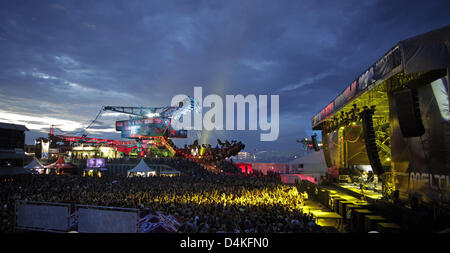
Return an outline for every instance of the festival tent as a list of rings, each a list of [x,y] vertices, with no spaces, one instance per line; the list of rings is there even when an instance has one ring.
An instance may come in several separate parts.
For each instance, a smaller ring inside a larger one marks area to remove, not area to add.
[[[42,174],[45,168],[39,161],[36,157],[34,157],[32,162],[25,166],[24,167],[25,169],[29,169],[33,171],[33,170]]]
[[[24,166],[24,168],[29,169],[43,169],[44,167],[39,161],[36,157],[34,157],[32,163],[31,161],[28,165]]]
[[[152,176],[156,175],[156,170],[151,168],[145,163],[144,159],[141,159],[141,160],[134,168],[129,170],[128,173],[128,177],[133,176],[144,176],[149,177],[147,176]]]
[[[69,164],[65,162],[62,156],[60,156],[57,161],[49,165],[45,166],[46,169],[48,169],[47,174],[52,170],[56,170],[56,173],[59,174],[66,174],[68,170],[71,170],[75,168],[74,166]]]
[[[302,175],[303,174],[318,174],[322,175],[322,176],[326,174],[328,170],[324,156],[323,150],[321,149],[322,150],[316,152],[312,152],[306,155],[296,159],[288,163],[288,164],[292,166],[303,165]]]

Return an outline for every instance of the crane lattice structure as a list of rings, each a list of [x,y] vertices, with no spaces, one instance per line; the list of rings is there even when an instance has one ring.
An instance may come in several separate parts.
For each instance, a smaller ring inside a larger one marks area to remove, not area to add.
[[[152,107],[135,107],[113,106],[103,106],[101,111],[112,111],[126,114],[130,115],[133,120],[139,119],[154,120],[160,122],[164,125],[164,130],[162,134],[157,136],[145,135],[140,136],[134,139],[140,140],[145,139],[152,139],[163,144],[172,154],[176,154],[177,148],[173,142],[169,138],[168,130],[173,120],[177,120],[183,115],[191,111],[199,111],[199,106],[192,97],[187,97],[176,106]]]

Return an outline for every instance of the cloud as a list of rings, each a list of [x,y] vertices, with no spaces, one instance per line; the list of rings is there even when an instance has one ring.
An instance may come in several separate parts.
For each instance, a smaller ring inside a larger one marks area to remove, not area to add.
[[[102,117],[114,117],[114,118],[123,116],[124,115],[123,113],[115,112],[111,112],[107,111],[109,112],[104,112],[102,113]]]
[[[58,3],[55,3],[51,5],[51,8],[62,11],[67,11],[67,9],[62,5]]]
[[[28,129],[39,130],[49,129],[50,125],[54,125],[58,126],[65,131],[74,131],[82,128],[82,124],[79,122],[71,120],[60,118],[50,117],[42,115],[32,115],[13,113],[6,111],[0,110],[0,119],[9,123],[26,125]]]
[[[77,98],[83,98],[83,100],[90,99],[91,101],[108,100],[140,101],[140,99],[128,93],[116,91],[112,89],[103,89],[95,87],[91,87],[86,85],[75,82],[70,81],[63,78],[42,72],[36,69],[29,72],[23,71],[19,72],[23,76],[29,76],[45,81],[56,81],[56,83],[47,82],[45,85],[55,94],[60,94],[66,97]],[[78,66],[78,63],[72,62],[69,58],[63,57],[65,58],[59,57],[58,60],[61,64],[72,65]]]
[[[241,62],[246,66],[249,67],[257,71],[265,71],[276,65],[277,65],[277,63],[273,61],[267,60],[259,60],[261,61],[246,59]]]
[[[64,131],[59,133],[60,134],[70,135],[71,134],[81,134],[88,125],[87,123],[82,123],[78,121],[69,120],[65,117],[51,117],[40,115],[30,115],[22,113],[13,113],[1,110],[0,111],[0,121],[10,123],[16,124],[25,125],[28,129],[43,132],[47,132],[51,125],[53,125],[59,130]],[[88,134],[117,133],[114,122],[110,120],[109,121],[102,122],[100,118],[96,123],[90,127],[87,131]]]
[[[94,30],[98,27],[95,25],[96,24],[85,22],[83,22],[83,25],[88,28]]]
[[[278,92],[282,93],[283,92],[295,90],[305,86],[308,85],[312,84],[329,76],[331,74],[329,73],[323,72],[314,76],[308,77],[297,83],[286,86],[278,90]]]
[[[65,67],[72,68],[76,68],[80,66],[80,63],[71,57],[67,55],[56,55],[54,57],[57,63],[62,65]]]
[[[33,71],[28,74],[30,75],[37,78],[42,79],[58,80],[60,78],[58,78],[54,76],[50,75],[40,72],[36,71],[35,71]],[[23,71],[19,72],[23,75],[27,75],[27,73]]]

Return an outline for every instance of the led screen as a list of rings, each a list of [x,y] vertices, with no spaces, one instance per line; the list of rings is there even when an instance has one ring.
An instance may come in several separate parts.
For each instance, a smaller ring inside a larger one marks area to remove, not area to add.
[[[93,159],[87,159],[87,167],[90,168],[101,168],[105,167],[105,159],[101,158],[97,158]]]
[[[170,124],[170,119],[166,118],[154,117],[156,118],[137,119],[122,121],[116,121],[116,131],[121,131],[121,137],[124,138],[154,137],[163,136],[166,131],[168,138],[187,138],[187,130],[175,130]]]

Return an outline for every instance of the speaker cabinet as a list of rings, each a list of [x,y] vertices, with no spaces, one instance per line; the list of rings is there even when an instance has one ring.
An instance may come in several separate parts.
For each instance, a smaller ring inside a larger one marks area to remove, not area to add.
[[[313,147],[315,151],[319,151],[320,149],[318,145],[317,139],[317,135],[315,134],[311,136],[312,142]]]
[[[381,164],[376,143],[376,138],[374,129],[373,125],[373,121],[372,117],[374,113],[374,108],[370,109],[366,109],[362,111],[360,115],[362,120],[363,126],[366,149],[371,166],[375,174],[380,175],[384,173],[384,170]]]
[[[399,125],[403,136],[407,138],[410,137],[417,137],[423,135],[425,131],[421,117],[421,115],[418,100],[417,89],[405,89],[393,93]]]

